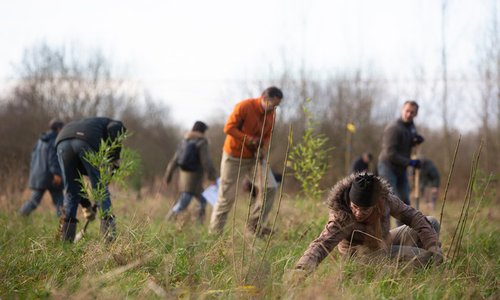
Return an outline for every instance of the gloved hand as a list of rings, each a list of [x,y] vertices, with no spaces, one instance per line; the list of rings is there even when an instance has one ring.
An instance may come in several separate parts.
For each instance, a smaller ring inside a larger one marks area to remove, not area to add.
[[[435,265],[439,265],[443,263],[444,259],[444,257],[441,248],[438,246],[432,246],[427,250],[432,253],[432,261]]]
[[[412,141],[412,145],[418,145],[424,142],[424,140],[423,136],[416,134],[413,139]]]
[[[421,163],[419,159],[413,159],[409,161],[409,166],[411,166],[418,169],[419,168],[420,168]]]
[[[83,207],[82,210],[83,214],[85,219],[89,221],[93,221],[95,219],[97,210],[97,208],[94,204],[94,206]]]
[[[56,174],[54,174],[53,177],[53,185],[57,186],[61,185],[62,181],[62,179],[60,175]]]
[[[283,277],[283,282],[286,286],[291,288],[296,287],[303,282],[309,273],[307,270],[301,269],[292,269],[287,272]]]

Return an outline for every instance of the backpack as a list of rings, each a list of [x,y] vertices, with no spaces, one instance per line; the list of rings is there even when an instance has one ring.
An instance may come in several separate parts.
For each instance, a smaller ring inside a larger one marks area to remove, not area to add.
[[[184,171],[188,171],[192,172],[198,170],[201,164],[199,154],[199,152],[196,139],[189,139],[187,140],[183,140],[178,151],[177,159],[176,164]]]

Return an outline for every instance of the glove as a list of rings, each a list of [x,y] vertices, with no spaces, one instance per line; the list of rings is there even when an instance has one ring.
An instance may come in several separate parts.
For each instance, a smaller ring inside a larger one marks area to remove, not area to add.
[[[427,250],[432,253],[432,261],[435,265],[439,265],[443,263],[444,259],[444,257],[441,248],[438,246],[432,246]]]
[[[424,142],[424,138],[420,135],[416,134],[418,135],[415,135],[412,141],[413,146],[414,145],[418,145]]]
[[[283,282],[284,282],[286,286],[291,287],[291,288],[296,287],[302,283],[305,279],[309,273],[309,272],[303,269],[293,269],[286,273],[283,278]]]
[[[56,174],[54,174],[53,177],[53,185],[57,186],[61,185],[62,181],[62,179],[60,175]]]
[[[409,166],[411,166],[418,169],[419,168],[420,168],[421,163],[419,159],[413,159],[409,161]]]
[[[97,209],[95,205],[94,206],[84,207],[82,209],[83,214],[85,219],[89,221],[93,221],[95,218],[96,217],[96,213]]]

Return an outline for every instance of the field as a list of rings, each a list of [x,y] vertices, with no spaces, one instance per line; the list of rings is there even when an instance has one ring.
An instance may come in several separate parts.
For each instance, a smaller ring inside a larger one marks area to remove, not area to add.
[[[464,299],[499,299],[500,257],[500,214],[496,197],[489,192],[483,197],[473,195],[461,245],[453,261],[449,258],[441,266],[415,270],[408,266],[389,261],[345,260],[335,249],[313,275],[293,286],[287,284],[287,275],[312,239],[323,229],[327,214],[326,205],[304,200],[299,196],[284,193],[276,223],[277,233],[270,239],[255,239],[242,231],[249,200],[243,197],[238,201],[234,226],[232,212],[224,235],[214,237],[207,234],[208,218],[202,227],[193,220],[196,201],[191,204],[190,210],[174,223],[167,222],[164,218],[173,200],[157,195],[143,196],[141,200],[136,200],[131,191],[113,189],[113,201],[119,235],[116,243],[106,244],[100,240],[98,222],[91,223],[86,237],[77,244],[63,244],[54,240],[58,223],[47,195],[40,207],[28,218],[23,218],[14,213],[24,198],[20,195],[1,200],[0,229],[0,299],[48,298],[153,299],[157,298],[208,299],[274,299],[278,298],[315,299],[332,299],[336,297],[343,299]],[[441,234],[444,254],[447,254],[462,209],[463,197],[446,203]],[[277,199],[269,220],[274,220],[278,203]],[[440,202],[435,215],[439,218]]]

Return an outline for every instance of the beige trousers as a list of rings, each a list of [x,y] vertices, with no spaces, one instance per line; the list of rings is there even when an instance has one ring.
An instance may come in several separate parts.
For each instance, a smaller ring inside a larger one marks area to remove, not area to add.
[[[209,230],[213,234],[221,234],[227,220],[227,217],[235,201],[236,186],[240,159],[231,156],[226,153],[223,153],[221,164],[221,179],[218,194],[218,198],[212,213]],[[251,205],[251,209],[248,227],[255,230],[258,224],[260,217],[260,224],[265,224],[269,213],[272,208],[277,188],[277,183],[270,169],[268,170],[267,181],[267,188],[264,194],[260,191],[264,191],[265,172],[265,161],[263,161],[260,166],[261,171],[257,171],[255,179],[255,185],[259,190],[257,201]],[[255,168],[255,158],[249,159],[242,159],[241,163],[240,180],[239,179],[240,186],[245,177],[252,180]]]

